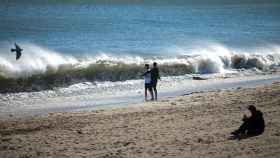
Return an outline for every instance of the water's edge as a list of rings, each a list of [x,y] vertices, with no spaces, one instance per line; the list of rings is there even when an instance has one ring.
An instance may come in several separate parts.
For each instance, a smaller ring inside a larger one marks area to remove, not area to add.
[[[141,105],[144,101],[142,93],[137,95],[127,96],[113,96],[105,98],[89,98],[82,100],[81,99],[75,100],[75,96],[71,97],[58,98],[54,98],[47,100],[44,104],[22,105],[0,106],[0,118],[5,119],[24,118],[38,116],[45,116],[50,113],[65,112],[86,112],[100,110],[106,110],[116,108],[123,108],[137,106]],[[159,101],[166,99],[184,95],[189,95],[193,93],[203,93],[211,91],[230,90],[238,89],[243,88],[253,88],[258,86],[269,85],[276,81],[280,81],[280,74],[274,74],[272,75],[263,75],[246,77],[242,77],[223,79],[214,80],[198,81],[192,80],[190,84],[182,86],[180,89],[167,90],[163,90],[159,89]],[[44,103],[43,99],[40,100]]]

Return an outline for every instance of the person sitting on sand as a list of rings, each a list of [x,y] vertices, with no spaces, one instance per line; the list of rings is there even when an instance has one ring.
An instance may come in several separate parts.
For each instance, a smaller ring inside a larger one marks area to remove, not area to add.
[[[147,102],[147,91],[148,89],[151,96],[151,100],[154,100],[153,91],[152,93],[151,78],[151,71],[149,67],[149,64],[145,64],[146,72],[143,74],[141,75],[144,76],[145,90],[145,99]]]
[[[248,109],[251,113],[251,116],[249,117],[248,118],[245,114],[243,119],[243,123],[239,128],[239,129],[231,133],[233,135],[238,137],[241,136],[254,136],[259,135],[263,133],[265,128],[265,124],[262,112],[256,109],[256,107],[252,105],[251,104],[248,108]]]
[[[157,100],[157,90],[156,86],[157,88],[157,82],[159,78],[160,80],[159,70],[157,66],[157,64],[155,61],[153,64],[153,68],[151,70],[151,83],[152,89],[154,93],[155,100]]]

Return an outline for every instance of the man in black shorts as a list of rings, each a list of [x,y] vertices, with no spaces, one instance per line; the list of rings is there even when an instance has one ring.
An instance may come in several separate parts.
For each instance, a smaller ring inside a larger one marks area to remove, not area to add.
[[[159,78],[160,80],[159,70],[157,66],[157,64],[155,61],[153,64],[153,68],[151,70],[151,85],[154,95],[156,101],[157,99],[157,90],[156,86],[157,88],[157,82]]]

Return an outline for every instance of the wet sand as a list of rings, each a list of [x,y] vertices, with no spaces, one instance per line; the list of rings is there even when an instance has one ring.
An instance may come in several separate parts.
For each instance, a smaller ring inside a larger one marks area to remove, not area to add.
[[[74,157],[115,158],[130,157],[134,158],[145,157],[149,158],[178,157],[186,158],[207,157],[215,157],[232,158],[230,157],[247,158],[280,157],[280,82],[276,82],[268,86],[259,86],[255,88],[239,88],[235,90],[230,90],[196,93],[163,100],[156,102],[149,102],[139,105],[127,108],[78,113],[52,113],[45,117],[38,117],[3,120],[0,121],[0,158],[55,157]],[[262,111],[263,111],[266,122],[266,129],[263,135],[240,140],[234,140],[228,139],[231,131],[239,127],[243,114],[248,112],[245,107],[250,104],[254,105]]]

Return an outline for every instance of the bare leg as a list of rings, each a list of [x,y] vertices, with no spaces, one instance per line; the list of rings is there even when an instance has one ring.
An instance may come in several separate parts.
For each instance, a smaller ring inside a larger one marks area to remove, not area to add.
[[[156,101],[157,99],[157,91],[156,87],[153,87],[154,95]]]
[[[151,96],[151,100],[154,100],[154,96],[153,93],[152,88],[149,88],[149,91]]]
[[[147,88],[145,86],[145,101],[147,101]]]

